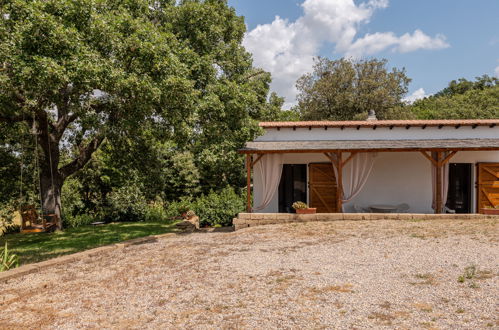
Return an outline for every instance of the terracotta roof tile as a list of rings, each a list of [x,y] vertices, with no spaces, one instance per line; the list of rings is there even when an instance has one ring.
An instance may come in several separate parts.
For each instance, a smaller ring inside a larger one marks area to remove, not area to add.
[[[396,127],[415,126],[495,126],[499,125],[499,119],[486,119],[480,120],[472,119],[470,120],[385,120],[363,121],[309,121],[287,122],[260,122],[259,126],[265,128],[304,127],[371,127],[375,126],[382,127],[388,127],[392,126]]]

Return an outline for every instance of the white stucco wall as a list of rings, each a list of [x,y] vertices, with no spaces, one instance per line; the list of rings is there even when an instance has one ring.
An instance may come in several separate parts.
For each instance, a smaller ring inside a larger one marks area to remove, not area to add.
[[[394,127],[392,130],[387,127],[379,127],[375,130],[371,128],[362,128],[358,130],[355,128],[345,128],[342,130],[339,128],[329,128],[326,130],[323,128],[296,128],[296,131],[291,128],[282,128],[278,131],[276,128],[266,129],[265,134],[257,138],[255,141],[292,141],[315,140],[396,140],[419,139],[452,139],[475,138],[497,138],[499,135],[499,126],[492,128],[485,126],[476,127],[475,129],[469,126],[464,126],[457,129],[453,127],[443,127],[439,129],[436,127],[428,127],[424,129],[420,127],[412,127],[409,129],[402,127]]]
[[[408,212],[421,213],[433,213],[431,206],[432,201],[431,172],[430,162],[418,152],[387,152],[378,153],[370,176],[363,190],[349,203],[345,205],[345,212],[353,211],[352,205],[356,204],[363,207],[374,204],[393,204],[408,203],[411,208]],[[424,130],[420,127],[413,127],[409,129],[402,127],[371,129],[373,128],[346,128],[342,130],[338,128],[311,128],[295,128],[267,129],[264,135],[259,137],[256,141],[288,141],[311,140],[361,140],[454,139],[485,138],[499,138],[499,127],[491,128],[487,126],[473,128],[464,126],[457,129],[453,127],[428,127]],[[499,151],[461,151],[451,159],[451,163],[499,162]],[[322,154],[308,153],[310,154],[284,154],[284,164],[305,164],[330,161]],[[278,191],[269,206],[259,212],[278,212]],[[259,174],[254,172],[254,186],[258,187],[262,183]],[[261,199],[258,189],[254,189],[255,206]],[[474,191],[472,203],[473,212],[475,209],[476,187]],[[473,178],[475,182],[476,173]]]
[[[345,205],[345,212],[353,212],[353,204],[365,207],[374,204],[393,204],[408,203],[411,208],[408,212],[417,213],[433,213],[431,206],[432,201],[431,174],[430,162],[424,156],[417,152],[409,152],[405,153],[399,152],[378,153],[370,176],[363,190],[349,203]],[[452,158],[451,163],[470,163],[475,164],[479,162],[499,162],[499,151],[470,151],[468,152],[460,152]],[[323,154],[286,154],[284,158],[284,164],[305,164],[329,161]],[[269,206],[259,212],[268,213],[278,212],[278,191]],[[475,213],[476,188],[473,188],[472,209]],[[256,171],[254,177],[254,186],[261,184],[260,177]],[[254,189],[255,206],[261,199],[258,193],[258,189]],[[473,183],[477,174],[473,174]],[[473,171],[477,170],[474,165]]]

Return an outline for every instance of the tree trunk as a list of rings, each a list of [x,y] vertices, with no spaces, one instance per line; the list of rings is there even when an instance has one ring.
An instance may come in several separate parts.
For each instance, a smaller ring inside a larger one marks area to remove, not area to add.
[[[63,181],[58,172],[54,173],[53,180],[49,169],[47,170],[42,170],[40,174],[40,182],[42,205],[43,211],[45,215],[52,214],[56,215],[57,223],[57,228],[62,230],[61,205],[61,192]]]
[[[40,194],[42,205],[43,215],[55,215],[56,219],[57,229],[62,229],[61,194],[62,187],[64,180],[59,171],[59,162],[60,158],[59,143],[49,132],[47,128],[40,124],[41,128],[40,133],[38,136],[38,141],[41,147],[40,168]],[[51,221],[54,219],[47,219]]]

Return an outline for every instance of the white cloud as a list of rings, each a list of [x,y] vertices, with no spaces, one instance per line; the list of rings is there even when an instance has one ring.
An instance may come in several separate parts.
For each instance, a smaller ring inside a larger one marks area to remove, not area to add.
[[[441,49],[449,47],[449,44],[445,40],[445,36],[441,34],[438,34],[433,38],[423,33],[420,29],[416,29],[412,35],[408,33],[401,36],[398,41],[398,51],[404,53],[413,51],[421,49],[426,49],[430,50],[437,49]]]
[[[356,58],[377,53],[389,48],[393,51],[404,53],[415,51],[421,49],[440,49],[450,47],[445,40],[445,36],[438,34],[433,38],[423,33],[420,29],[416,29],[413,34],[406,33],[398,38],[393,32],[376,33],[372,34],[367,34],[363,37],[358,39],[350,45],[346,53],[347,56]]]
[[[296,20],[291,22],[276,16],[272,23],[260,25],[247,33],[243,44],[253,55],[255,65],[271,72],[273,77],[272,89],[286,98],[285,108],[294,105],[297,91],[295,85],[296,80],[304,73],[311,71],[313,63],[313,58],[319,54],[320,48],[326,44],[332,44],[336,53],[344,56],[357,57],[372,55],[387,49],[397,52],[405,53],[421,49],[438,49],[448,47],[444,36],[440,35],[430,37],[420,30],[398,36],[391,32],[378,32],[357,37],[359,26],[368,24],[375,10],[388,7],[388,0],[369,0],[357,5],[353,0],[305,0],[302,5],[303,15]]]
[[[404,98],[403,101],[409,104],[411,104],[418,100],[426,97],[430,95],[427,95],[423,88],[419,88],[411,94]]]
[[[499,66],[496,67],[494,72],[496,77],[499,78]]]

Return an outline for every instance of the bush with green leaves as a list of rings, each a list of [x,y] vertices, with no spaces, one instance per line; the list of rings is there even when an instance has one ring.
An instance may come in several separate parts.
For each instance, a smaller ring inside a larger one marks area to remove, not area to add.
[[[5,203],[7,204],[0,205],[0,236],[11,233],[19,232],[20,228],[20,226],[16,224],[13,223],[15,209],[14,206],[10,203]]]
[[[193,204],[193,209],[200,219],[200,225],[203,226],[207,225],[214,226],[230,226],[234,217],[239,213],[244,211],[245,205],[244,197],[236,193],[233,188],[228,186],[219,192],[212,191],[206,195],[199,197]]]
[[[147,202],[140,188],[136,185],[122,186],[109,194],[108,199],[109,205],[106,211],[105,209],[105,220],[109,222],[134,221],[146,221]]]
[[[173,201],[169,203],[168,203],[167,207],[165,211],[167,219],[171,220],[180,219],[182,218],[182,214],[186,213],[188,211],[192,208],[193,204],[192,198],[187,196],[184,196],[177,201]]]
[[[92,215],[88,214],[79,214],[75,215],[64,215],[63,220],[63,227],[66,228],[74,228],[86,225],[88,225],[99,220],[93,217]]]
[[[145,221],[152,222],[158,222],[162,221],[169,220],[166,209],[164,205],[163,201],[161,198],[157,198],[156,200],[147,204],[145,216]]]

